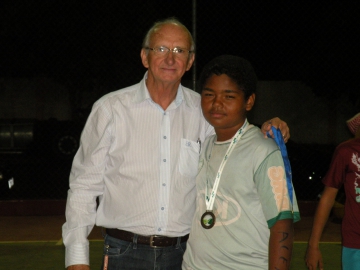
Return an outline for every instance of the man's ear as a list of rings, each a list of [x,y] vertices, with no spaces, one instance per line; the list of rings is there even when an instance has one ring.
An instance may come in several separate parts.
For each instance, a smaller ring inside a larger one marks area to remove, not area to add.
[[[187,65],[186,71],[188,71],[191,67],[195,59],[195,53],[191,53],[191,55],[190,55],[188,60]]]
[[[140,55],[141,57],[142,63],[145,68],[148,68],[149,66],[148,59],[148,55],[145,49],[143,48],[142,47]]]
[[[252,94],[248,99],[246,102],[246,106],[245,107],[246,111],[250,111],[254,105],[255,101],[255,94]]]

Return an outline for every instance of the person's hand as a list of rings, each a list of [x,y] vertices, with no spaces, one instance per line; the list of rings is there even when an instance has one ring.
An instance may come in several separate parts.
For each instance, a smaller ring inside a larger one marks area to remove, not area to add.
[[[286,122],[282,121],[280,118],[276,117],[275,117],[263,123],[261,127],[261,130],[265,137],[267,137],[267,132],[269,133],[272,138],[274,138],[274,135],[271,129],[271,126],[273,126],[278,129],[280,129],[281,132],[283,136],[284,140],[284,141],[286,144],[290,137],[290,131],[288,126]]]
[[[82,265],[72,265],[67,267],[67,270],[90,270],[90,266],[88,265],[80,264]]]
[[[321,252],[318,246],[316,247],[312,247],[309,245],[306,252],[305,259],[306,265],[309,270],[316,270],[318,269],[323,270],[323,260]]]

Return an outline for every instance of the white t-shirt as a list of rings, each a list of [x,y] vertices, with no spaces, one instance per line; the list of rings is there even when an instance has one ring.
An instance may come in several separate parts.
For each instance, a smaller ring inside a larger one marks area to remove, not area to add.
[[[204,150],[200,158],[199,171],[196,182],[197,186],[197,206],[183,262],[183,269],[242,269],[246,270],[259,269],[268,269],[268,249],[270,230],[277,220],[290,218],[296,221],[300,218],[295,194],[293,201],[293,212],[292,214],[288,193],[283,160],[280,152],[274,140],[265,139],[257,127],[248,129],[233,150],[223,170],[213,209],[216,219],[214,227],[210,229],[204,229],[200,223],[200,218],[206,210],[205,199],[206,185],[208,180],[208,193],[211,192],[219,166],[229,145],[229,142],[217,144],[215,135],[207,139],[204,144]]]

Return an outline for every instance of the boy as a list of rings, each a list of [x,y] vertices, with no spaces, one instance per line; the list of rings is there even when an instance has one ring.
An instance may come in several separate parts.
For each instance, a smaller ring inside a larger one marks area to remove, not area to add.
[[[338,145],[334,152],[331,164],[329,169],[322,181],[325,186],[315,214],[312,231],[309,239],[306,257],[306,263],[309,270],[323,269],[323,261],[321,252],[319,248],[319,244],[322,233],[340,188],[344,187],[346,197],[345,206],[345,214],[342,223],[342,270],[360,269],[360,187],[359,189],[360,181],[360,112],[346,122],[349,129],[355,137]]]
[[[253,69],[250,63],[244,59],[236,56],[225,55],[216,58],[209,62],[204,68],[200,78],[202,112],[206,119],[215,129],[216,134],[206,139],[202,146],[199,164],[199,172],[196,180],[197,190],[197,206],[186,250],[184,256],[183,269],[289,269],[293,242],[293,221],[298,221],[300,217],[295,195],[291,203],[288,193],[288,187],[292,193],[292,183],[287,185],[283,160],[278,147],[274,141],[265,139],[258,128],[249,124],[246,118],[246,114],[254,105],[257,80]]]

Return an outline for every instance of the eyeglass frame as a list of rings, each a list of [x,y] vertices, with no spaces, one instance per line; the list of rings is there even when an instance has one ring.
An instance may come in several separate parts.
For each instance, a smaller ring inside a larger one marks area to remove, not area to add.
[[[154,48],[148,47],[144,47],[144,49],[149,50],[155,51],[154,52],[155,54],[158,53],[157,49],[163,48],[167,50],[165,54],[164,53],[164,57],[166,55],[171,51],[175,55],[182,55],[180,54],[179,53],[174,51],[175,50],[180,50],[178,49],[185,51],[187,51],[189,56],[190,56],[191,53],[194,53],[194,50],[189,50],[179,47],[175,47],[172,49],[169,48],[165,46],[160,46],[158,47],[152,47]]]

